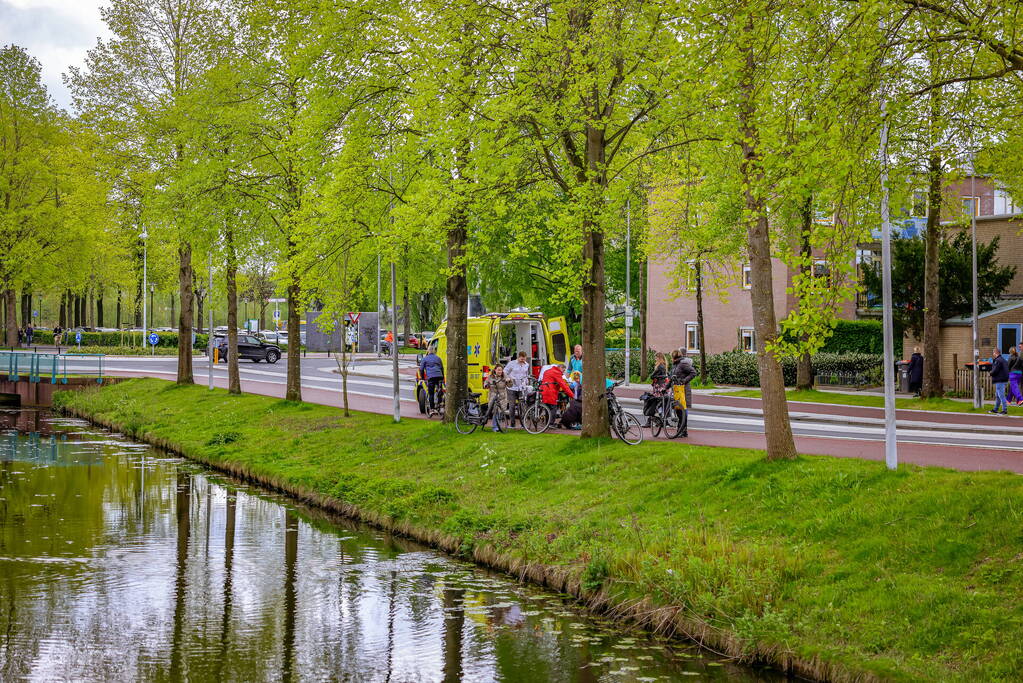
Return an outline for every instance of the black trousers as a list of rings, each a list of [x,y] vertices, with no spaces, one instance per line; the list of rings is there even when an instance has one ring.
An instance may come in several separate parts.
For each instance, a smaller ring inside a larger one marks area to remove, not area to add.
[[[521,426],[525,410],[525,392],[523,391],[509,389],[507,392],[508,398],[508,406],[510,414],[509,422],[509,426],[514,426],[517,417]]]
[[[427,379],[428,404],[431,410],[435,409],[435,396],[437,388],[443,383],[443,377],[432,377]]]

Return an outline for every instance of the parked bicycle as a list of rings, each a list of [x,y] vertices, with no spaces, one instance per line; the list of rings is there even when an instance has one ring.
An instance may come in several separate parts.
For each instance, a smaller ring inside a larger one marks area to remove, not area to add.
[[[481,393],[469,393],[456,413],[455,422],[456,431],[462,434],[471,434],[479,427],[485,427],[491,420],[492,416],[488,405],[481,404],[479,400],[482,395]],[[496,424],[498,431],[503,432],[507,426],[507,414],[501,410],[496,416]]]
[[[684,419],[680,420],[674,408],[674,403],[669,389],[668,395],[657,397],[650,397],[644,408],[644,412],[647,416],[647,426],[650,430],[652,438],[656,438],[663,432],[666,437],[670,439],[678,438],[686,429],[686,423]],[[647,409],[647,405],[653,406],[652,412]]]
[[[612,433],[626,443],[632,445],[637,445],[643,441],[643,429],[637,417],[623,409],[614,393],[614,389],[621,385],[625,380],[619,380],[606,390],[604,395],[608,401],[609,419]]]
[[[532,378],[530,393],[526,402],[527,406],[522,419],[525,430],[531,434],[537,434],[545,432],[559,419],[565,407],[564,400],[560,399],[558,405],[553,407],[543,403],[540,388],[541,382]]]

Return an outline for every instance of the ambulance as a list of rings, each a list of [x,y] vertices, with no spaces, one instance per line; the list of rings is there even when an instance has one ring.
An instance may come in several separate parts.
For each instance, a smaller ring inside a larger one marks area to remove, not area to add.
[[[481,401],[488,399],[482,385],[484,378],[496,364],[507,365],[521,350],[525,352],[534,376],[538,375],[541,367],[554,363],[566,363],[570,353],[567,326],[564,317],[547,318],[543,313],[518,308],[506,313],[491,313],[467,319],[467,358],[469,391],[483,394]],[[441,325],[428,343],[427,349],[437,353],[446,369],[446,320]],[[416,396],[420,412],[425,414],[427,405],[426,381],[417,370],[416,383]]]

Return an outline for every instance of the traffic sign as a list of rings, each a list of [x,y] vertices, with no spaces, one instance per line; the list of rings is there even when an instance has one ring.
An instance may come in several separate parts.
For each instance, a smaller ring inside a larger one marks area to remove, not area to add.
[[[280,318],[280,311],[276,308],[273,312],[273,318],[277,320],[281,319]]]
[[[159,337],[155,332],[150,334],[148,338],[149,342],[152,346],[156,346],[159,341]]]
[[[359,319],[361,315],[361,312],[350,312],[346,315],[352,323],[357,324]]]
[[[81,331],[76,331],[75,339],[76,343],[80,345],[82,337]]]

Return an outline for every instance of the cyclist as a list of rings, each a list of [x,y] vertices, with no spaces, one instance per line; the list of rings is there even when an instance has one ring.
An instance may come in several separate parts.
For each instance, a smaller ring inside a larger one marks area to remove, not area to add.
[[[486,378],[483,386],[489,390],[489,397],[488,410],[493,422],[493,432],[501,431],[498,425],[498,415],[507,411],[508,403],[507,393],[510,382],[504,371],[504,367],[498,364]]]
[[[435,403],[435,396],[437,389],[444,381],[444,373],[442,361],[432,348],[431,348],[423,358],[420,364],[420,371],[422,375],[426,380],[427,385],[429,412],[432,413],[436,412]]]

